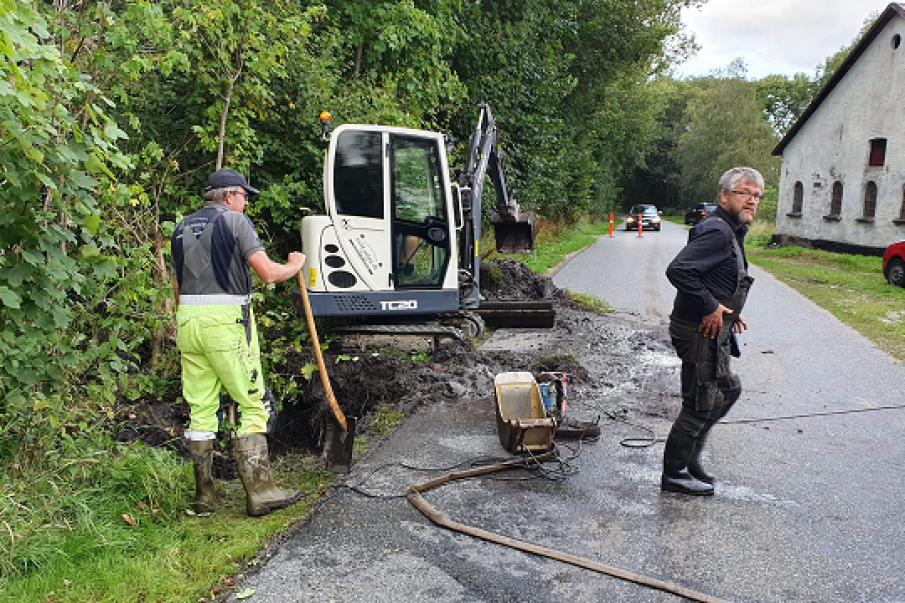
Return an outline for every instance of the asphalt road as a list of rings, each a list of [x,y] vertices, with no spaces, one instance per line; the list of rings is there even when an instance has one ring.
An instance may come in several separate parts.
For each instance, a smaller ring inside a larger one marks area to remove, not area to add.
[[[571,258],[559,268],[554,277],[554,283],[557,287],[594,295],[604,299],[617,309],[647,319],[654,325],[666,325],[675,291],[664,276],[667,265],[685,244],[688,232],[682,227],[664,220],[659,231],[645,230],[639,238],[637,230],[626,231],[624,227],[614,231],[612,238],[607,236],[601,237],[596,245]]]
[[[625,424],[607,425],[600,441],[584,446],[571,466],[579,472],[564,480],[504,481],[486,478],[457,482],[426,494],[429,502],[459,521],[734,601],[905,602],[905,492],[904,409],[878,410],[902,404],[899,384],[905,381],[905,368],[807,300],[754,267],[755,284],[745,313],[750,329],[742,337],[742,358],[735,364],[746,390],[727,421],[714,429],[705,460],[719,479],[714,498],[697,498],[659,492],[661,443],[649,448],[626,448],[619,441],[634,431]],[[341,487],[322,501],[312,519],[292,533],[262,569],[241,586],[256,590],[252,601],[677,601],[676,596],[552,560],[540,558],[435,526],[402,498],[371,498]],[[431,405],[405,420],[392,437],[355,468],[348,483],[362,483],[375,495],[402,495],[410,484],[438,475],[386,463],[438,468],[482,456],[501,456],[490,399]],[[685,241],[685,229],[665,222],[662,232],[615,233],[570,260],[553,278],[557,286],[599,295],[662,335],[673,295],[662,270]],[[679,382],[673,355],[665,348],[644,353],[643,366],[658,366]],[[670,420],[647,417],[647,426],[663,437]],[[508,336],[498,331],[485,346],[510,345],[494,339]]]
[[[905,601],[905,478],[905,450],[901,443],[905,428],[905,409],[878,410],[902,405],[905,367],[826,312],[756,267],[751,268],[756,280],[744,313],[750,329],[740,337],[743,356],[733,366],[743,379],[745,393],[726,421],[715,429],[710,443],[711,463],[723,478],[712,501],[687,500],[681,518],[659,517],[669,526],[701,533],[680,548],[693,565],[717,568],[724,596],[736,600],[791,601]],[[662,231],[605,238],[562,268],[553,281],[557,286],[591,292],[610,301],[618,309],[665,321],[674,295],[664,275],[665,267],[686,240],[685,228],[665,222]],[[645,287],[631,286],[632,278],[621,271],[627,267],[643,275]],[[603,277],[590,282],[584,276],[592,269]],[[761,422],[738,423],[750,419],[765,419]]]

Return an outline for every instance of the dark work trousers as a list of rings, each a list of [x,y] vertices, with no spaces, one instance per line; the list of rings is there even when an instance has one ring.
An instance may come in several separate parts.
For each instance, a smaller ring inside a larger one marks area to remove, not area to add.
[[[730,369],[730,357],[739,355],[738,346],[732,329],[745,304],[753,279],[748,273],[741,248],[733,236],[732,242],[737,260],[737,288],[730,297],[718,301],[733,312],[723,315],[723,325],[720,334],[714,339],[706,337],[699,332],[700,325],[671,317],[669,330],[673,345],[682,361],[681,382],[683,405],[679,416],[673,425],[673,429],[685,433],[697,443],[699,449],[711,428],[725,415],[741,395],[741,380]]]
[[[697,331],[697,326],[673,320],[669,328],[672,342],[682,361],[681,373],[682,409],[673,426],[695,440],[703,439],[710,430],[729,410],[741,395],[741,382],[739,377],[730,371],[731,339],[731,324],[724,325],[724,332],[714,339],[707,338]]]

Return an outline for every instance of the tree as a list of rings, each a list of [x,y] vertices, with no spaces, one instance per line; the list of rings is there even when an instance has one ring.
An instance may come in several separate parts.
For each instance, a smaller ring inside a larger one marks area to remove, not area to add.
[[[179,66],[195,78],[192,95],[206,105],[203,121],[192,127],[206,151],[217,151],[215,170],[227,163],[243,168],[262,157],[249,121],[268,115],[275,103],[273,83],[286,77],[289,63],[305,56],[300,51],[310,32],[310,21],[321,11],[313,8],[303,12],[288,0],[261,2],[254,0],[211,1],[205,0],[184,0],[174,7],[172,14],[176,50],[185,57]],[[225,158],[227,139],[230,144],[229,159]]]
[[[671,77],[661,77],[652,82],[652,91],[659,96],[658,106],[662,107],[656,122],[657,130],[641,164],[637,166],[630,191],[633,202],[653,204],[663,209],[677,209],[681,207],[681,170],[677,160],[676,147],[681,136],[686,130],[686,125],[683,120],[686,107],[692,94],[692,84],[682,80],[676,80]]]
[[[510,158],[512,186],[525,206],[557,219],[570,220],[614,207],[654,134],[658,97],[650,91],[649,78],[667,67],[671,58],[681,55],[679,10],[686,2],[666,0],[623,1],[571,0],[555,3],[532,0],[509,0],[502,2],[472,2],[465,17],[467,41],[457,49],[454,64],[472,99],[490,102],[505,131],[504,148]],[[457,123],[456,131],[467,136],[469,125]]]
[[[761,105],[756,98],[756,84],[740,78],[722,78],[708,77],[692,81],[693,96],[689,102],[684,115],[686,130],[679,139],[676,149],[677,162],[681,168],[682,197],[686,205],[709,201],[716,195],[719,178],[727,169],[739,166],[749,166],[759,170],[764,176],[767,186],[778,186],[780,159],[770,155],[778,140],[771,126],[764,116]]]
[[[803,73],[798,73],[790,77],[782,75],[769,75],[756,82],[757,90],[757,96],[762,105],[771,124],[780,137],[786,134],[798,119],[816,95],[819,89],[816,82]]]

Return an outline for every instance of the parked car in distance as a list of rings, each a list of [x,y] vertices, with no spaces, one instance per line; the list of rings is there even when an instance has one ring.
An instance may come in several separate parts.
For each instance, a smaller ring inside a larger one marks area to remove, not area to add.
[[[905,240],[891,244],[886,250],[883,257],[883,274],[889,284],[901,287],[905,287]]]
[[[685,224],[690,225],[694,225],[712,212],[717,208],[717,204],[700,203],[686,213],[684,219]]]
[[[638,228],[638,222],[639,214],[641,217],[641,225],[643,229],[652,229],[656,231],[660,230],[661,221],[660,214],[656,206],[650,205],[635,205],[630,208],[625,220],[625,230],[634,230]]]

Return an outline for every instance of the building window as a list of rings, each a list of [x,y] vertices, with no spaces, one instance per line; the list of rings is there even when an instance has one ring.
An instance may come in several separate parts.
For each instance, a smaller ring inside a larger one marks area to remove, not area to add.
[[[900,34],[896,34],[892,37],[891,44],[891,45],[894,50],[899,48],[902,39]]]
[[[893,220],[893,223],[899,225],[905,224],[905,186],[903,186],[902,193],[902,199],[900,207],[900,211],[898,217]]]
[[[874,139],[870,141],[869,166],[883,166],[885,163],[885,159],[887,143],[887,139]]]
[[[875,182],[870,181],[866,184],[864,198],[863,219],[871,220],[875,219],[877,196],[877,186]]]
[[[841,214],[843,191],[843,186],[841,182],[837,181],[833,183],[829,216],[838,218]]]
[[[793,191],[793,196],[792,213],[799,215],[802,213],[803,203],[803,185],[799,180],[794,184]]]

